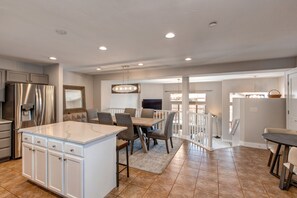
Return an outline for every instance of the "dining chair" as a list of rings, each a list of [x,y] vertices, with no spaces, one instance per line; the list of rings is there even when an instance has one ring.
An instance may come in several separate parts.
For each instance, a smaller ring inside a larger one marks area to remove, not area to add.
[[[139,117],[144,118],[153,118],[154,116],[154,109],[149,109],[143,108],[141,112],[141,116]]]
[[[114,124],[113,121],[111,113],[105,112],[99,112],[97,113],[99,124],[112,125]]]
[[[169,113],[165,124],[165,128],[162,130],[155,130],[157,131],[147,133],[147,139],[148,137],[147,146],[147,147],[149,151],[150,138],[155,139],[165,140],[167,152],[169,155],[168,140],[169,138],[170,140],[171,146],[173,149],[172,134],[173,120],[176,113],[177,112],[172,112],[170,113]]]
[[[140,137],[139,136],[138,133],[134,133],[134,129],[131,117],[132,116],[128,113],[117,113],[115,114],[117,126],[123,126],[127,127],[127,129],[123,131],[118,134],[118,138],[121,139],[128,141],[128,143],[130,144],[131,156],[133,153],[134,140],[135,140]]]
[[[286,190],[288,190],[289,189],[293,174],[297,174],[297,149],[296,147],[292,147],[289,152],[288,158],[288,162],[284,163],[284,168],[288,169],[289,171],[289,173],[286,181]],[[285,180],[285,174],[283,175],[281,175],[281,183],[283,184]]]
[[[154,116],[154,109],[149,109],[143,108],[145,109],[142,109],[140,117],[143,118],[153,118]],[[153,130],[154,128],[154,126],[150,127],[141,127],[142,131],[145,133],[146,133]]]
[[[124,111],[124,113],[128,113],[132,116],[130,117],[135,117],[136,113],[136,109],[134,108],[125,108]]]
[[[292,130],[285,129],[281,128],[265,128],[264,131],[264,133],[277,133],[292,134],[296,134],[296,131]],[[267,147],[270,151],[270,155],[269,157],[267,166],[271,167],[271,162],[273,158],[273,157],[276,153],[277,147],[278,146],[277,144],[266,141]],[[282,146],[278,156],[277,157],[277,176],[279,173],[280,157],[282,154],[284,150],[284,146],[283,148]]]
[[[94,108],[92,108],[90,109],[85,110],[87,111],[87,121],[90,123],[95,123],[95,122],[91,120],[97,117],[97,114],[98,110]]]
[[[127,173],[127,177],[129,177],[129,163],[128,146],[128,141],[122,140],[117,137],[116,144],[116,159],[117,169],[116,173],[117,187],[119,187],[119,176],[120,172],[124,170],[124,169],[120,171],[119,169],[119,165],[122,165],[126,167]],[[98,116],[99,124],[110,125],[114,125],[111,113],[105,112],[98,112],[97,114]],[[126,164],[123,164],[119,162],[119,151],[124,148],[126,148]]]

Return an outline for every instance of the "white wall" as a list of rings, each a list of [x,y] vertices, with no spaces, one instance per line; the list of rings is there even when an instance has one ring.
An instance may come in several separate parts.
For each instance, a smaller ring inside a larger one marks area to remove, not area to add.
[[[257,78],[253,79],[248,79],[230,80],[226,80],[222,82],[222,136],[224,140],[228,140],[231,141],[231,135],[229,135],[229,94],[233,92],[267,92],[273,89],[283,90],[283,87],[282,87],[280,82],[282,78]]]
[[[89,75],[72,72],[66,71],[64,69],[63,76],[63,85],[68,85],[83,86],[85,87],[85,91],[86,107],[87,109],[95,107],[94,106],[94,85],[93,76]]]
[[[118,81],[101,81],[101,108],[100,108],[102,111],[108,108],[124,108],[128,107],[133,108],[141,108],[143,98],[144,99],[163,99],[163,84],[147,84],[143,83],[139,86],[141,86],[141,92],[139,93],[127,94],[112,94],[111,91],[111,85],[119,83]]]
[[[99,110],[104,111],[105,109],[112,108],[138,108],[139,98],[140,97],[138,93],[128,94],[112,94],[111,91],[111,85],[119,83],[120,82],[110,81],[102,81],[101,84],[101,109]]]
[[[163,109],[164,99],[163,100],[164,85],[162,84],[152,84],[142,83],[141,86],[141,92],[140,94],[139,109],[142,105],[142,100],[145,99],[162,99],[162,107]]]

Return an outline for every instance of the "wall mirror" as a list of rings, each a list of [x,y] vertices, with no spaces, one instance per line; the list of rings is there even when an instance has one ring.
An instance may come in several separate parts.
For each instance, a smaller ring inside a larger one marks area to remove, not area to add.
[[[81,86],[64,85],[63,88],[63,102],[64,114],[78,112],[86,111],[85,100],[85,87]]]

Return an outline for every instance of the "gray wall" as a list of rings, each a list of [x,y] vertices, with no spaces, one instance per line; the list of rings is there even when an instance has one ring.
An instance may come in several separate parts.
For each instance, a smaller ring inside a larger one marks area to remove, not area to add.
[[[265,148],[266,146],[265,141],[262,136],[264,129],[268,127],[271,128],[285,128],[286,124],[286,99],[260,99],[242,98],[240,99],[234,99],[236,105],[234,106],[235,114],[233,114],[235,117],[240,119],[240,125],[233,138],[232,138],[234,143],[234,137],[236,140],[235,146],[240,145],[254,147]]]
[[[89,75],[66,71],[64,69],[63,76],[63,84],[66,85],[84,86],[85,88],[86,106],[87,109],[95,107],[94,106],[94,83],[93,76]]]
[[[248,79],[230,80],[226,80],[222,82],[222,136],[224,140],[228,140],[231,141],[231,135],[229,135],[229,104],[230,106],[229,97],[230,93],[241,92],[267,92],[273,89],[283,90],[284,84],[281,84],[282,78],[258,78],[254,79]]]
[[[53,64],[55,65],[51,65],[44,67],[44,72],[49,75],[49,84],[50,84],[55,86],[56,102],[56,121],[58,122],[62,122],[63,120],[63,68],[62,66],[58,64]]]
[[[14,60],[4,59],[6,58],[0,57],[0,69],[10,70],[19,71],[27,72],[32,73],[38,73],[43,74],[43,67],[39,65],[31,63],[26,63]]]

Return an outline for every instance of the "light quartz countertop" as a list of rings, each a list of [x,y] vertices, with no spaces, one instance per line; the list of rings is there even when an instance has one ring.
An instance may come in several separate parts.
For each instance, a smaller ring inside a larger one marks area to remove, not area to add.
[[[114,135],[126,129],[126,127],[113,126],[79,122],[69,121],[65,121],[67,122],[63,122],[51,124],[20,129],[19,132],[24,132],[47,137],[80,144],[87,144],[94,141],[110,136]]]
[[[0,124],[7,124],[12,122],[12,121],[1,119],[0,120]]]

